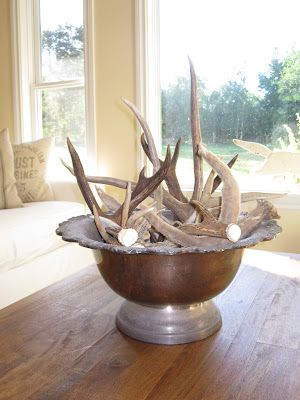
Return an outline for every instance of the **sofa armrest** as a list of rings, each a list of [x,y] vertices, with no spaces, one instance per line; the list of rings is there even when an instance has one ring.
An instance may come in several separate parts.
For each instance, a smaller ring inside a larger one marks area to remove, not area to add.
[[[49,182],[51,186],[54,196],[54,200],[62,201],[66,201],[79,202],[85,204],[85,202],[77,184],[76,180],[72,180],[58,181],[52,180]]]

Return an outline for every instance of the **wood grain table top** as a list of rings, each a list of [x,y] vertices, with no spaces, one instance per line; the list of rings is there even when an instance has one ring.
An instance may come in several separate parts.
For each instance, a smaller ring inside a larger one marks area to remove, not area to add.
[[[107,287],[95,266],[88,267],[80,272],[0,311],[0,400],[56,399],[153,400],[223,400],[227,399],[256,400],[300,400],[300,261],[287,256],[258,251],[247,250],[237,277],[226,291],[215,299],[222,313],[223,325],[220,331],[207,339],[190,344],[170,346],[148,344],[131,339],[118,331],[115,326],[115,314],[122,300]]]

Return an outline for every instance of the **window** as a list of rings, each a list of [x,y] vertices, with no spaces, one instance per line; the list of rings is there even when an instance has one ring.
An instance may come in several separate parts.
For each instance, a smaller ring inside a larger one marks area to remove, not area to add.
[[[16,106],[18,118],[16,125],[20,141],[28,141],[54,135],[56,148],[60,156],[66,156],[66,136],[70,137],[84,159],[89,154],[89,160],[93,159],[94,147],[93,116],[93,97],[91,81],[92,49],[91,43],[87,39],[91,30],[91,1],[85,0],[15,0],[13,9],[15,37],[16,73],[16,92],[18,100]]]
[[[140,31],[145,31],[141,41],[146,47],[145,88],[147,104],[147,88],[158,85],[160,89],[160,115],[156,114],[156,120],[161,120],[159,142],[163,155],[168,143],[174,146],[178,138],[182,137],[181,155],[177,171],[181,183],[187,188],[191,188],[193,184],[190,135],[189,106],[189,77],[187,55],[193,60],[198,78],[199,103],[203,138],[206,145],[227,162],[238,152],[239,159],[233,170],[243,190],[287,190],[299,193],[299,177],[289,174],[274,177],[257,173],[265,161],[263,157],[255,155],[233,144],[232,139],[239,139],[261,143],[273,150],[278,150],[300,152],[300,123],[298,114],[300,110],[300,38],[298,31],[299,2],[295,0],[280,1],[273,3],[255,0],[240,2],[236,0],[217,1],[179,0],[157,0],[153,2],[145,1],[140,3]],[[154,118],[145,105],[143,110],[151,125]]]

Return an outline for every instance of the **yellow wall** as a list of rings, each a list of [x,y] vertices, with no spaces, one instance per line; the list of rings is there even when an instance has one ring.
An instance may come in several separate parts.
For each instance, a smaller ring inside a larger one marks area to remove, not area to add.
[[[123,96],[135,102],[135,54],[134,41],[134,0],[95,0],[94,5],[94,27],[95,73],[96,112],[97,147],[98,161],[101,173],[111,176],[127,179],[136,179],[136,128],[134,118],[121,101],[119,97]]]
[[[136,128],[134,119],[131,114],[121,102],[119,97],[124,96],[131,100],[135,101],[135,66],[134,11],[134,0],[95,0],[94,19],[95,28],[94,35],[95,61],[96,122],[98,163],[100,168],[100,172],[112,176],[128,179],[136,179]],[[0,127],[9,127],[13,133],[12,83],[11,78],[10,43],[9,7],[10,0],[0,0]],[[263,243],[259,248],[279,251],[300,252],[299,238],[300,210],[280,210],[281,218],[280,223],[283,227],[283,233],[278,238],[271,242]]]
[[[262,243],[255,248],[265,250],[276,251],[289,252],[300,253],[300,210],[292,210],[282,209],[278,208],[279,215],[282,216],[278,222],[283,229],[282,233],[278,235],[278,237],[272,241]]]
[[[11,47],[10,23],[9,25],[10,17],[9,0],[0,0],[0,129],[3,128],[8,127],[10,131],[12,138],[13,136],[13,113],[12,96],[11,55],[10,51]]]

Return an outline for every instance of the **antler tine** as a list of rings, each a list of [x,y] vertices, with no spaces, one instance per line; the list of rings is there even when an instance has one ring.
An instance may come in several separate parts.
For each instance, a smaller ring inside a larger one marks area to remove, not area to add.
[[[184,195],[182,192],[176,173],[176,167],[179,156],[181,142],[181,138],[179,138],[177,142],[175,147],[171,165],[169,172],[165,180],[170,193],[172,195],[181,202],[186,203],[188,202],[188,200]]]
[[[176,165],[178,160],[180,148],[181,141],[180,137],[176,144],[173,156],[171,165],[168,173],[165,179],[168,189],[170,194],[178,200],[184,203],[188,203],[188,200],[184,195],[181,190],[176,173]],[[143,149],[145,153],[151,162],[148,144],[147,143],[144,132],[141,136],[141,144]],[[162,163],[161,159],[159,163]]]
[[[221,179],[218,174],[215,178],[215,172],[216,171],[212,170],[211,171],[204,186],[200,201],[201,201],[201,203],[205,204],[208,202],[210,198],[212,193],[217,189],[220,184],[222,180]],[[228,162],[227,166],[230,168],[233,166],[236,161],[238,157],[238,153]]]
[[[167,191],[163,188],[163,204],[168,208],[179,218],[181,222],[185,222],[193,213],[194,209],[189,203],[185,203],[181,202],[175,198]],[[127,185],[127,181],[121,179],[117,179],[109,177],[103,177],[87,176],[86,178],[89,182],[94,183],[111,185],[119,188],[126,189]],[[63,162],[67,169],[74,175],[74,172],[72,168]],[[131,182],[133,190],[136,186],[136,182]],[[216,201],[216,207],[220,203]],[[149,195],[153,198],[153,193]]]
[[[146,214],[151,211],[153,211],[155,207],[155,203],[151,204],[153,205],[147,207],[144,209],[137,211],[129,217],[127,224],[129,228],[133,226],[136,221],[143,218],[145,214]]]
[[[198,209],[203,219],[201,223],[191,224],[185,224],[179,227],[179,229],[189,234],[193,235],[208,236],[226,238],[233,242],[237,242],[241,235],[241,231],[238,225],[234,224],[225,224],[217,220],[211,212],[200,202],[192,200],[192,204]]]
[[[129,199],[129,193],[127,193],[124,203],[114,213],[110,215],[106,215],[106,217],[114,221],[121,226],[122,224],[122,219],[127,220],[138,205],[154,192],[155,190],[165,178],[171,163],[171,155],[170,150],[168,147],[165,160],[162,165],[162,166],[154,175],[149,178],[145,177],[145,171],[146,167],[144,167],[140,173],[138,181]],[[129,189],[127,185],[127,192],[131,191],[131,184],[129,181]]]
[[[183,246],[189,247],[193,246],[202,248],[211,247],[219,245],[223,245],[228,243],[228,239],[219,238],[215,237],[209,237],[201,236],[203,237],[189,235],[177,228],[167,223],[154,212],[150,212],[145,215],[145,219],[147,219],[152,226],[159,232],[165,236],[168,240],[178,245]]]
[[[212,191],[215,179],[215,171],[212,169],[207,179],[202,192],[201,196],[200,201],[202,204],[206,204],[210,198]]]
[[[75,170],[62,159],[64,158],[60,158],[60,160],[64,167],[74,176],[75,176],[74,171]]]
[[[213,184],[211,192],[212,193],[218,188],[221,183],[222,180],[221,179],[219,176],[216,176],[214,181]],[[228,167],[231,168],[232,168],[236,161],[237,161],[239,154],[236,154],[227,164]]]
[[[167,174],[171,164],[171,154],[169,145],[167,149],[166,157],[161,167],[154,175],[149,178],[145,177],[145,166],[140,173],[138,181],[132,193],[132,199],[130,205],[130,210],[129,214],[144,200],[156,189],[165,178]]]
[[[173,212],[181,222],[184,222],[188,220],[194,212],[195,211],[192,205],[188,203],[184,203],[178,200],[174,197],[167,191],[163,188],[163,204]]]
[[[204,146],[200,146],[199,151],[204,158],[219,175],[223,182],[222,195],[222,199],[221,212],[219,217],[219,221],[225,224],[229,224],[233,223],[236,224],[239,218],[240,208],[240,193],[238,184],[231,172],[230,168],[225,164],[216,156],[205,148]]]
[[[276,208],[269,202],[265,200],[257,200],[257,207],[248,214],[239,224],[241,228],[242,233],[241,237],[242,239],[248,237],[257,227],[263,220],[279,219],[280,217],[277,212]]]
[[[122,98],[122,100],[134,114],[138,120],[146,136],[147,141],[149,149],[149,157],[153,165],[153,167],[154,173],[158,171],[160,168],[160,162],[154,141],[152,134],[147,122],[146,121],[140,113],[140,112],[134,104],[128,100],[124,98]]]
[[[187,220],[194,211],[193,207],[188,203],[183,203],[179,201],[172,196],[165,190],[163,190],[163,201],[164,205],[168,208],[183,222]],[[275,193],[253,192],[247,192],[245,193],[241,193],[241,203],[250,202],[250,201],[266,199],[273,199],[282,197],[286,195],[286,193]],[[91,183],[95,183],[111,185],[119,188],[126,189],[128,181],[123,180],[109,177],[104,177],[86,176],[86,180]],[[211,209],[220,207],[222,202],[222,196],[216,196],[210,198],[206,206]],[[64,166],[70,171],[72,175],[75,175],[72,167],[67,165],[63,160],[61,160]],[[131,182],[133,190],[137,184],[135,182]]]
[[[127,188],[128,181],[126,180],[109,177],[92,176],[86,175],[85,177],[88,182],[92,183],[101,184],[105,184],[109,185],[123,189]],[[75,176],[74,170],[72,167],[65,163],[65,162],[62,158],[61,161],[63,165],[64,165],[66,169],[68,169],[70,173],[74,176]],[[135,182],[131,182],[133,188],[134,188],[136,184]]]
[[[94,215],[94,219],[97,229],[99,233],[102,237],[104,241],[110,244],[116,245],[119,244],[117,240],[109,235],[106,231],[105,227],[103,226],[96,207],[94,203],[93,206],[92,211]]]
[[[121,225],[123,229],[124,227],[125,229],[129,214],[130,203],[132,194],[131,189],[131,184],[129,181],[128,183],[125,198],[122,208]]]
[[[115,198],[109,195],[98,185],[96,185],[96,190],[98,194],[99,197],[103,203],[109,210],[113,212],[117,210],[121,205]]]
[[[193,193],[191,199],[194,200],[200,200],[201,195],[203,187],[203,162],[202,157],[197,156],[198,148],[202,142],[202,137],[201,132],[199,112],[198,104],[197,87],[197,80],[193,64],[189,57],[190,70],[191,82],[191,128],[193,148],[194,180],[195,178]]]
[[[104,213],[99,206],[91,190],[87,180],[85,176],[83,167],[80,160],[79,156],[69,138],[67,138],[67,143],[68,147],[71,157],[73,166],[74,174],[77,180],[78,185],[85,200],[91,212],[93,212],[93,207],[95,206],[97,210],[98,214],[104,216]]]

